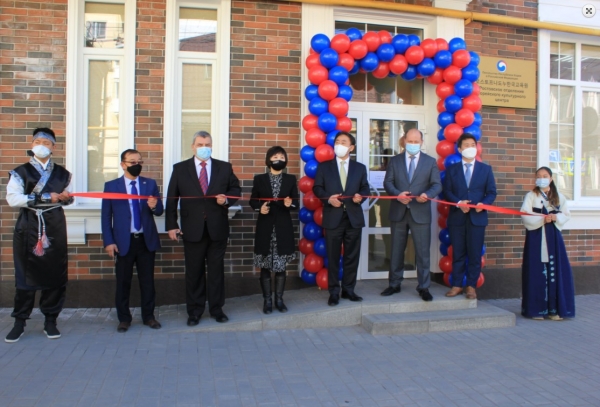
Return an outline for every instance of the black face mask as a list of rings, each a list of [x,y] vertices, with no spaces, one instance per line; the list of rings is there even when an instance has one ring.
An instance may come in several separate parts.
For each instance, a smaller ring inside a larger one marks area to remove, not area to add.
[[[274,171],[279,171],[284,169],[285,167],[286,169],[287,161],[277,160],[275,161],[271,161],[270,165],[272,169],[276,170]]]
[[[127,171],[133,176],[136,177],[141,173],[142,169],[142,165],[141,164],[138,164],[134,165],[127,167]]]

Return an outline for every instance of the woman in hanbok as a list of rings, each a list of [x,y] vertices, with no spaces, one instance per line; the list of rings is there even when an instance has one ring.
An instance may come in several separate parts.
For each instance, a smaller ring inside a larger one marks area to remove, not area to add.
[[[564,225],[570,218],[570,214],[565,196],[559,193],[552,179],[552,172],[550,168],[542,167],[536,171],[536,187],[526,195],[521,210],[534,215],[522,215],[523,224],[527,230],[523,256],[522,271],[522,315],[537,320],[547,318],[553,320],[560,320],[574,317],[575,313],[573,276],[561,231]]]
[[[283,296],[286,279],[286,267],[288,263],[296,258],[296,247],[294,237],[294,229],[290,212],[293,209],[298,209],[299,204],[298,200],[299,196],[296,179],[294,175],[282,173],[288,162],[286,150],[279,146],[274,146],[267,151],[265,163],[269,169],[267,173],[255,175],[249,204],[255,210],[259,212],[255,234],[254,267],[260,268],[260,282],[264,299],[263,312],[269,315],[272,311],[272,293],[271,272],[275,273],[275,307],[281,312],[287,312],[287,308],[283,301]],[[276,200],[267,200],[271,198],[280,198]]]

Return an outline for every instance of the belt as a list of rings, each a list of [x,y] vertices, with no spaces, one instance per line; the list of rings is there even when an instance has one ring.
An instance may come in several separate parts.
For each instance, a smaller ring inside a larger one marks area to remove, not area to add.
[[[138,238],[144,235],[142,234],[144,233],[131,233],[132,237],[137,239]]]

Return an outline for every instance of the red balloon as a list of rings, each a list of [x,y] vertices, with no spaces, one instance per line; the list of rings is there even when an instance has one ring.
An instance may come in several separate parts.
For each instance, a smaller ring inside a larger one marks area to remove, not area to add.
[[[432,84],[437,85],[443,82],[443,69],[441,68],[436,68],[433,74],[428,77],[427,81]]]
[[[441,171],[445,170],[445,165],[444,163],[445,157],[439,157],[437,160],[437,165],[439,170]]]
[[[450,84],[443,82],[439,84],[438,84],[436,88],[436,93],[439,98],[443,100],[447,98],[449,96],[454,94],[454,88],[455,87]]]
[[[389,65],[388,63],[384,62],[380,62],[378,66],[372,73],[372,74],[375,78],[382,79],[387,77],[390,72]]]
[[[471,57],[470,56],[469,52],[466,50],[462,49],[460,50],[456,50],[452,55],[452,65],[457,67],[459,68],[463,68],[469,65]]]
[[[316,148],[315,153],[315,158],[318,162],[322,162],[332,160],[334,159],[335,155],[333,147],[327,144],[321,144]]]
[[[350,118],[346,117],[340,117],[339,119],[338,117],[338,122],[337,129],[342,130],[340,131],[350,132],[352,129],[352,121]]]
[[[319,288],[323,290],[328,290],[328,271],[326,268],[322,268],[322,269],[318,271],[316,278],[316,282]]]
[[[320,60],[320,55],[315,53],[310,55],[306,58],[305,64],[307,68],[309,70],[317,66],[322,66]]]
[[[302,254],[308,255],[312,253],[313,253],[314,247],[314,242],[309,240],[305,238],[301,238],[299,242],[299,249]]]
[[[448,245],[448,256],[451,258],[453,258],[453,249],[451,244],[449,247]]]
[[[333,81],[329,80],[325,80],[319,84],[318,89],[318,93],[321,98],[325,100],[329,101],[337,97],[339,90],[338,85]]]
[[[438,51],[447,50],[449,50],[449,46],[448,42],[445,39],[439,38],[434,41],[436,42],[438,49]]]
[[[479,96],[480,95],[480,91],[481,89],[477,82],[473,83],[473,89],[471,95]]]
[[[441,229],[445,229],[447,226],[447,218],[443,217],[439,216],[441,217],[438,217],[438,224]]]
[[[437,210],[439,214],[445,217],[447,217],[449,213],[450,209],[450,207],[448,204],[438,203],[437,206]]]
[[[325,143],[326,141],[326,136],[324,132],[317,128],[313,128],[311,129],[310,129],[306,132],[305,139],[308,145],[314,148],[318,147],[320,145]]]
[[[356,59],[360,59],[364,58],[369,51],[369,50],[365,41],[363,40],[356,40],[351,42],[348,52],[352,57]]]
[[[481,157],[482,153],[482,147],[481,143],[477,143],[476,147],[477,151],[477,157]]]
[[[479,96],[471,95],[463,99],[463,108],[465,108],[473,112],[475,112],[479,111],[482,107],[482,102]]]
[[[307,131],[307,130],[318,127],[318,117],[315,115],[309,114],[303,118],[302,123],[303,128]]]
[[[323,268],[323,258],[313,253],[306,255],[303,264],[305,269],[310,272],[312,273],[316,273]]]
[[[383,30],[378,32],[378,36],[380,37],[381,43],[382,44],[386,44],[391,43],[392,39],[392,36],[388,31],[384,30]]]
[[[377,33],[378,32],[369,31],[371,32],[367,32],[363,35],[362,39],[366,44],[369,52],[374,52],[378,49],[381,44],[381,39]]]
[[[388,63],[389,68],[391,72],[398,75],[402,74],[407,70],[408,64],[407,60],[406,59],[403,55],[397,54],[399,55],[395,55],[393,59]]]
[[[313,51],[315,50],[311,48],[313,47],[309,48],[309,54],[311,55],[316,53],[316,51]]]
[[[321,200],[316,197],[312,191],[306,193],[303,198],[303,206],[310,210],[316,210],[317,208],[322,206],[322,204]]]
[[[338,60],[338,66],[341,66],[345,68],[349,71],[353,69],[355,61],[355,60],[350,54],[346,53],[343,53],[339,55]]]
[[[438,113],[441,113],[445,111],[446,109],[445,110],[444,100],[439,100],[437,104],[437,109]]]
[[[447,140],[439,141],[436,147],[436,151],[440,157],[446,157],[454,153],[455,148],[455,144]]]
[[[339,54],[345,53],[349,48],[351,42],[349,38],[346,34],[337,34],[331,39],[330,43],[330,47],[336,51]]]
[[[324,81],[328,79],[328,69],[322,66],[314,66],[313,68],[309,69],[308,73],[308,77],[310,82],[315,85],[318,85]]]
[[[452,142],[450,143],[455,143],[458,139],[463,133],[463,128],[459,125],[455,123],[450,123],[444,130],[444,135],[447,141]]]
[[[449,256],[445,256],[440,259],[439,264],[439,268],[445,273],[451,273],[452,271],[452,260]]]
[[[349,108],[348,102],[344,99],[342,98],[335,98],[329,102],[329,112],[333,114],[335,116],[339,118],[339,117],[343,117],[347,115]]]
[[[461,109],[455,113],[455,121],[456,123],[464,128],[469,126],[473,123],[475,119],[474,114],[471,110],[463,108],[464,109]]]
[[[451,274],[448,274],[444,273],[443,276],[443,280],[446,286],[450,287],[451,286],[449,280]]]
[[[313,218],[315,222],[317,225],[322,226],[323,212],[323,207],[316,208],[313,214]]]
[[[485,280],[483,273],[480,273],[480,275],[476,284],[476,288],[479,288],[484,284]],[[482,259],[482,268],[484,265],[483,256]]]
[[[424,50],[420,46],[414,45],[408,48],[405,53],[406,60],[411,64],[413,65],[417,65],[422,62],[425,57]]]
[[[453,85],[461,79],[462,75],[461,69],[455,66],[452,65],[445,69],[443,73],[443,77],[445,82],[451,85]]]
[[[307,176],[303,176],[298,182],[298,186],[301,192],[305,194],[311,192],[314,185],[314,179],[311,178]]]
[[[483,162],[482,158],[480,156],[476,156],[476,158],[475,159],[479,162]]]
[[[438,46],[435,40],[431,39],[426,39],[422,41],[420,45],[424,52],[425,57],[428,58],[433,58],[438,51]]]

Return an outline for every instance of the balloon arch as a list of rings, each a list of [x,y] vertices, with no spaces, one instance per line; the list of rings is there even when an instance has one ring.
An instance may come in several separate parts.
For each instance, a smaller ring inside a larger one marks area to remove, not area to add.
[[[478,141],[481,136],[481,116],[478,112],[482,106],[479,86],[476,82],[479,77],[479,57],[474,51],[467,51],[465,41],[459,37],[448,41],[440,38],[420,40],[419,36],[400,34],[393,36],[387,31],[362,33],[358,28],[350,28],[345,33],[335,35],[331,40],[324,34],[316,34],[311,40],[311,52],[305,62],[310,83],[305,90],[305,96],[309,103],[309,114],[302,119],[306,144],[300,152],[305,174],[299,181],[299,188],[304,193],[303,206],[298,214],[303,225],[303,237],[299,243],[299,249],[305,256],[301,278],[307,283],[327,290],[327,266],[331,259],[327,259],[322,227],[322,202],[313,194],[312,189],[318,164],[334,158],[334,139],[339,131],[350,131],[353,123],[347,116],[353,91],[349,84],[349,76],[353,74],[371,72],[374,77],[380,79],[399,76],[408,81],[421,78],[436,86],[436,94],[440,99],[437,105],[439,130],[436,151],[439,156],[437,161],[443,181],[446,167],[462,160],[455,143],[462,133],[471,133]],[[440,251],[443,256],[439,262],[446,284],[451,285],[452,253],[446,221],[450,206],[438,203]],[[481,147],[479,143],[477,159],[481,161]],[[484,283],[482,273],[477,287]],[[482,254],[482,267],[484,264],[485,245]],[[340,257],[340,279],[343,270]]]

